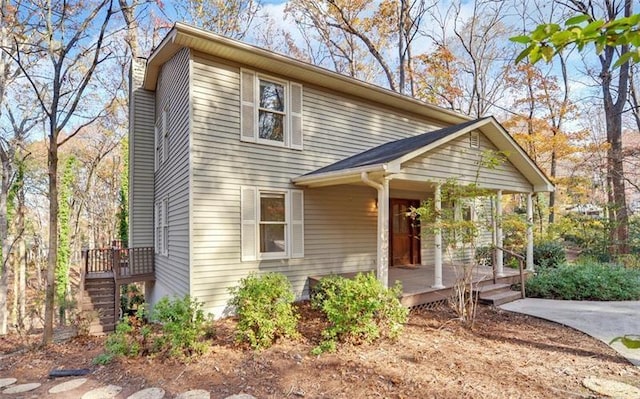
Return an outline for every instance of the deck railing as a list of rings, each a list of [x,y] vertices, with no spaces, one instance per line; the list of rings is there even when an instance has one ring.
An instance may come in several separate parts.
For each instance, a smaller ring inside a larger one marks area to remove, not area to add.
[[[83,257],[85,265],[85,271],[87,274],[96,273],[113,272],[115,277],[119,279],[124,278],[132,278],[136,276],[154,274],[154,247],[140,247],[138,248],[118,248],[96,249],[83,250]]]
[[[520,254],[510,250],[500,247],[494,246],[493,258],[493,268],[494,284],[496,281],[497,273],[496,266],[497,250],[500,250],[515,257],[518,261],[519,267],[520,288],[521,294],[521,298],[525,299],[526,295],[526,290],[525,286],[526,280],[524,274],[524,265],[526,258]]]

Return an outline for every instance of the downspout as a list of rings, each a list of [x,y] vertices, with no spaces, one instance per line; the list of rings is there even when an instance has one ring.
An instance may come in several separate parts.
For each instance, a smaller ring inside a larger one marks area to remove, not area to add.
[[[376,272],[377,277],[384,287],[388,287],[388,266],[389,244],[389,183],[387,179],[383,179],[383,183],[379,183],[370,179],[368,172],[361,172],[361,181],[365,184],[376,189],[378,196],[377,242],[377,249]]]

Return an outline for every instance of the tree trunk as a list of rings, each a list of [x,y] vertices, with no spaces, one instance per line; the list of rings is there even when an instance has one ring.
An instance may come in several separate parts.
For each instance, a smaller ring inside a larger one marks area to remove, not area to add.
[[[55,123],[50,128],[51,133],[49,139],[48,160],[49,194],[49,243],[47,263],[45,305],[45,317],[43,337],[43,345],[51,344],[53,337],[54,305],[55,289],[55,270],[57,263],[58,235],[58,197],[57,178],[58,156],[58,147],[56,129]]]
[[[7,197],[10,185],[11,173],[11,165],[10,160],[3,151],[2,168],[2,180],[0,183],[0,239],[2,243],[0,258],[0,335],[5,335],[8,331],[8,294],[8,285],[9,263],[7,262],[10,246],[8,235],[7,210]]]

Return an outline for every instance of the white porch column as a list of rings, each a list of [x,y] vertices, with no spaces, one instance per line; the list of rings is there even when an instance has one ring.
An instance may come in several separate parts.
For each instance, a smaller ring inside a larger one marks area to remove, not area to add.
[[[434,242],[435,246],[434,257],[434,283],[432,287],[437,289],[444,288],[442,273],[442,233],[439,227],[434,230]],[[437,184],[434,194],[434,208],[436,215],[436,225],[438,225],[440,221],[441,203],[441,186]]]
[[[496,273],[498,277],[504,277],[503,252],[501,248],[503,247],[503,241],[502,218],[502,190],[498,190],[496,197],[496,245],[498,248],[496,251]]]
[[[377,277],[384,287],[388,287],[389,244],[389,181],[385,178],[382,182],[382,188],[378,192],[378,240],[377,263]]]
[[[527,198],[527,207],[526,212],[527,218],[526,241],[526,270],[532,272],[534,271],[533,246],[534,244],[533,233],[533,201],[532,199],[533,193],[528,193]]]

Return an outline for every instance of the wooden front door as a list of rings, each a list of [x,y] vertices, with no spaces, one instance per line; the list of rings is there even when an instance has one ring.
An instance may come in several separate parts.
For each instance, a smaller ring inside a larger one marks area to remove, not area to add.
[[[410,207],[417,207],[421,204],[417,200],[395,199],[390,199],[390,266],[411,265],[415,265],[420,264],[421,260],[420,255],[420,230],[419,221],[408,216],[407,213]]]

